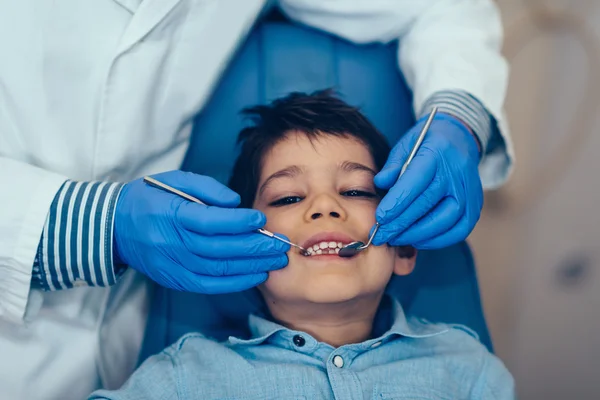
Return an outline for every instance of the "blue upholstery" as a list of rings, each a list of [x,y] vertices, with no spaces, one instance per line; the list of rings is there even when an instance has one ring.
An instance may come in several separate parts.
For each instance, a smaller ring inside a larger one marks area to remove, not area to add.
[[[243,123],[238,113],[243,107],[266,102],[292,91],[312,91],[334,86],[348,103],[360,106],[364,112],[393,145],[413,122],[410,93],[396,66],[396,44],[357,46],[316,31],[286,23],[263,22],[254,28],[249,38],[239,50],[208,103],[196,120],[191,145],[182,169],[213,176],[226,184],[236,155],[235,140]],[[420,251],[415,272],[407,277],[395,277],[387,290],[401,300],[407,311],[430,320],[465,324],[478,333],[483,343],[491,349],[491,344],[482,310],[473,260],[467,243],[461,243],[441,251]],[[247,315],[259,305],[256,292],[211,296],[176,292],[156,287],[141,360],[165,347],[186,332],[197,330],[219,339],[225,339],[228,335],[243,333]]]

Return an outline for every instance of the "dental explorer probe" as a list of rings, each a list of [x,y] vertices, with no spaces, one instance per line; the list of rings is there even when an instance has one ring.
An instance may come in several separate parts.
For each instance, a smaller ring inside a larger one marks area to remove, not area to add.
[[[185,199],[195,203],[208,206],[207,204],[196,198],[190,195],[148,176],[143,178],[144,182],[154,187],[171,193],[179,196]],[[303,255],[308,255],[307,250],[300,246],[287,240],[282,238],[267,230],[260,228],[255,231],[268,237],[273,238],[290,245],[299,249]]]

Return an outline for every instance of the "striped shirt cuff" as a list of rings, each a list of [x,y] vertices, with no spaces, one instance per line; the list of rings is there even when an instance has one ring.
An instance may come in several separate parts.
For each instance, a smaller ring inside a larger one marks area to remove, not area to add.
[[[124,267],[117,267],[113,261],[113,222],[117,199],[123,184],[119,183],[66,181],[53,200],[44,228],[33,267],[32,285],[48,291],[58,290],[80,286],[107,286],[115,284],[118,276],[124,271]]]
[[[458,90],[447,90],[437,92],[427,99],[421,111],[421,117],[429,114],[434,106],[438,106],[438,111],[451,115],[459,119],[471,129],[479,141],[482,157],[485,155],[489,143],[493,135],[499,134],[496,122],[494,118],[478,100],[466,92]]]

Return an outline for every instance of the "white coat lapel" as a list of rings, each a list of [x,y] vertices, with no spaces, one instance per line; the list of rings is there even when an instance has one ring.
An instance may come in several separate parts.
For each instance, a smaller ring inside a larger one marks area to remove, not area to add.
[[[142,2],[144,0],[113,0],[117,3],[129,11],[133,14],[137,9]]]
[[[181,0],[144,0],[139,6],[135,12],[133,17],[124,34],[118,50],[118,55],[126,51],[151,31]],[[127,4],[131,2],[125,2],[122,4]]]

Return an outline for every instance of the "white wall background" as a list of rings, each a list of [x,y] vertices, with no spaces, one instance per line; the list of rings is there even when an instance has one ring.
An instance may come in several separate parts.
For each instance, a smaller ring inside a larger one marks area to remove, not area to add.
[[[600,117],[600,0],[498,0],[506,29],[505,53],[513,66],[506,107],[517,149],[518,164],[510,184],[498,192],[487,194],[482,220],[470,239],[476,254],[484,305],[497,352],[515,376],[520,398],[527,400],[578,399],[600,399]],[[534,10],[546,10],[548,14],[535,14]]]

